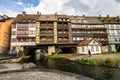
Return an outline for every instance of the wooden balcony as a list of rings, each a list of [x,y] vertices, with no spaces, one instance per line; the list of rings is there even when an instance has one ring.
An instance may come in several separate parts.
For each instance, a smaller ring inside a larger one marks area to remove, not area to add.
[[[92,34],[90,33],[73,33],[73,35],[72,33],[73,37],[92,37]]]
[[[26,35],[17,35],[17,38],[28,38],[30,36]]]
[[[69,37],[68,33],[64,34],[66,33],[61,34],[63,33],[58,33],[58,37]]]
[[[54,44],[54,41],[52,40],[45,40],[43,41],[44,40],[40,41],[40,44]]]
[[[28,31],[30,29],[28,28],[17,28],[17,31],[24,31],[22,30]]]
[[[69,43],[69,40],[58,40],[58,43]]]
[[[40,33],[40,36],[54,36],[54,33]]]
[[[94,31],[99,30],[106,30],[106,28],[96,28],[98,27],[92,28],[84,28],[80,27],[82,28],[77,27],[76,28],[72,28],[72,30],[82,30],[91,31],[96,30]]]
[[[67,26],[58,26],[57,29],[63,29],[61,30],[65,29],[69,29],[69,27]]]
[[[40,29],[54,29],[54,26],[40,26]]]

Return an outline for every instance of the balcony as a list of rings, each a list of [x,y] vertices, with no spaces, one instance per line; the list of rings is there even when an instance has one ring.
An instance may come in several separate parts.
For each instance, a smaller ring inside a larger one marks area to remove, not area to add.
[[[64,25],[58,24],[58,27],[56,28],[61,29],[68,29],[70,27],[68,25]]]
[[[58,44],[64,43],[65,44],[69,43],[69,40],[58,40]]]
[[[54,36],[54,33],[40,33],[40,36]]]
[[[64,34],[66,33],[61,34],[63,33],[58,33],[58,37],[69,37],[68,33]]]
[[[40,40],[40,44],[54,44],[54,41],[52,40]]]
[[[54,29],[54,26],[40,26],[40,29]]]
[[[97,27],[93,28],[93,30],[106,30],[106,28],[104,27]]]
[[[20,46],[27,46],[36,45],[36,43],[34,42],[17,42],[17,44],[15,45]]]
[[[24,31],[22,30],[27,31],[30,29],[28,28],[17,28],[17,31]]]
[[[90,33],[73,33],[73,35],[72,33],[73,37],[92,37],[92,34]]]
[[[17,38],[28,38],[30,36],[26,35],[17,35]]]

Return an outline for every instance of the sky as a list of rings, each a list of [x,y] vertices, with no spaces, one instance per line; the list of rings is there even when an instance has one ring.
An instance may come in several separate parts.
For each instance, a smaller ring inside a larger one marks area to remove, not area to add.
[[[80,15],[80,16],[84,14],[84,15],[91,16],[97,16],[101,14],[102,16],[106,16],[108,14],[111,16],[117,16],[119,15],[120,17],[120,0],[0,0],[0,15],[4,15],[4,14],[9,16],[11,17],[15,17],[18,15],[16,14],[21,14],[24,10],[27,13],[32,14],[36,14],[37,12],[38,11],[42,13],[43,14],[53,14],[57,12],[59,14],[76,15]]]

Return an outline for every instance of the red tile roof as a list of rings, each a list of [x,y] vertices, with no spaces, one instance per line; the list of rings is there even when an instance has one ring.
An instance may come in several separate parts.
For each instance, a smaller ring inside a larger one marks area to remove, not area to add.
[[[90,40],[85,40],[79,43],[78,45],[81,46],[87,45],[92,41],[94,40],[92,39]]]

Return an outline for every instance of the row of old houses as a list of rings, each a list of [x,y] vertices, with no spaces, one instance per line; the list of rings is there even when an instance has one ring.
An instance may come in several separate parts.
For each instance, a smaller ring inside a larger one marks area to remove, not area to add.
[[[88,49],[89,49],[94,53],[109,52],[113,51],[116,52],[120,51],[120,18],[119,16],[115,17],[110,17],[108,14],[107,17],[102,17],[101,15],[97,16],[88,16],[82,15],[84,16],[77,16],[60,14],[54,13],[56,14],[42,14],[39,12],[36,13],[38,14],[26,14],[26,12],[21,13],[23,14],[18,14],[16,18],[15,18],[13,22],[11,22],[12,26],[9,26],[9,29],[11,29],[11,35],[9,35],[10,41],[10,49],[12,50],[13,48],[17,50],[18,52],[21,48],[21,50],[32,49],[30,50],[40,49],[44,52],[51,54],[51,53],[55,53],[61,49],[63,53],[87,53]],[[4,43],[2,42],[1,42],[2,44]]]

